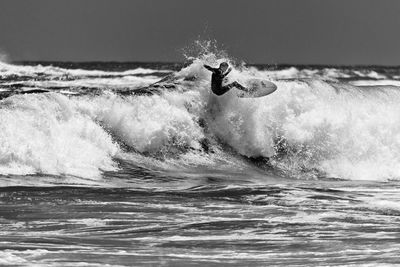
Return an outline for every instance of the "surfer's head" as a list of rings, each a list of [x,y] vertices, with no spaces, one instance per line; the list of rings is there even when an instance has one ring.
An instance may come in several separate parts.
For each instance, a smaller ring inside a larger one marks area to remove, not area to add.
[[[229,66],[227,62],[222,62],[219,67],[219,69],[223,71],[224,72],[228,69],[228,65]]]

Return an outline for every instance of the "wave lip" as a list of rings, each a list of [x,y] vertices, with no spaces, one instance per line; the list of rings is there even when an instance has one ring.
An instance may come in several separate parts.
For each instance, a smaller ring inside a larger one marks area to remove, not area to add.
[[[157,73],[171,73],[173,70],[161,70],[146,68],[139,67],[134,69],[121,71],[88,70],[86,69],[70,69],[58,67],[50,65],[48,66],[44,66],[40,64],[32,66],[28,65],[16,65],[0,62],[0,74],[2,78],[10,76],[15,77],[22,76],[41,77],[66,78],[66,79],[70,78],[87,77],[87,78],[94,77],[121,77],[125,76],[146,75],[151,75]]]

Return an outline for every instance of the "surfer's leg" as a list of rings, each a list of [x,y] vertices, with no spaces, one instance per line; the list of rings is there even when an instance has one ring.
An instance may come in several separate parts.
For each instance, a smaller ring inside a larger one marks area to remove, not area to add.
[[[237,82],[236,81],[232,83],[236,85],[234,86],[237,87],[239,89],[247,91],[248,89]]]
[[[220,87],[220,89],[218,91],[218,95],[222,95],[229,91],[233,86],[234,88],[234,85],[230,84]]]
[[[236,81],[224,86],[223,86],[218,89],[217,95],[222,95],[224,94],[234,87],[240,90],[247,91],[249,90],[237,82]]]
[[[248,89],[240,84],[239,84],[237,81],[233,82],[230,84],[225,86],[229,87],[230,90],[232,87],[235,87],[240,90],[247,91],[248,91]]]

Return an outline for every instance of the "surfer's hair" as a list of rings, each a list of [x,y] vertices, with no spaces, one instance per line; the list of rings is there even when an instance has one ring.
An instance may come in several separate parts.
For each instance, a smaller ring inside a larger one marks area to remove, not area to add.
[[[228,67],[229,66],[227,62],[222,62],[220,65],[220,67],[224,67],[222,66]]]

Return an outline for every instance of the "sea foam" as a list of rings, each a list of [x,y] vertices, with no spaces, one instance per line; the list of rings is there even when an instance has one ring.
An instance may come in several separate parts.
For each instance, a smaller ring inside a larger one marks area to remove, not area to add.
[[[1,102],[0,117],[0,174],[33,174],[37,173],[73,175],[83,177],[98,177],[101,170],[116,170],[116,164],[111,160],[118,150],[118,146],[106,131],[87,116],[76,111],[73,102],[66,97],[58,94],[51,93],[47,94],[25,95],[13,96]]]
[[[377,180],[398,179],[400,175],[400,109],[398,105],[400,98],[397,86],[387,86],[376,81],[362,82],[363,86],[332,80],[333,75],[347,77],[337,69],[325,69],[328,79],[318,78],[312,70],[301,72],[306,77],[287,80],[288,75],[298,75],[298,70],[293,67],[282,73],[237,65],[228,59],[207,55],[196,59],[182,70],[172,74],[166,82],[174,88],[152,95],[137,95],[123,96],[117,91],[103,90],[99,93],[74,96],[65,96],[56,93],[17,95],[2,100],[0,112],[0,174],[23,174],[40,173],[98,177],[103,170],[117,170],[116,158],[127,160],[126,153],[153,158],[155,166],[161,162],[168,167],[168,162],[187,164],[215,164],[218,160],[242,157],[244,164],[251,164],[252,159],[264,158],[268,168],[272,167],[287,176],[299,178],[335,177],[345,179]],[[217,65],[223,61],[229,61],[233,67],[227,82],[236,81],[243,83],[254,77],[267,79],[277,84],[278,90],[269,96],[252,99],[237,98],[235,89],[219,97],[210,93],[210,72],[204,68],[203,64]],[[7,70],[32,75],[42,67],[28,66],[17,66]],[[52,72],[54,67],[44,67],[43,71]],[[85,80],[81,78],[73,81],[78,87],[81,80]],[[8,69],[10,64],[2,64],[2,68]],[[124,79],[136,71],[128,71]],[[118,84],[117,80],[110,83],[111,87]],[[240,165],[233,163],[232,169]]]

